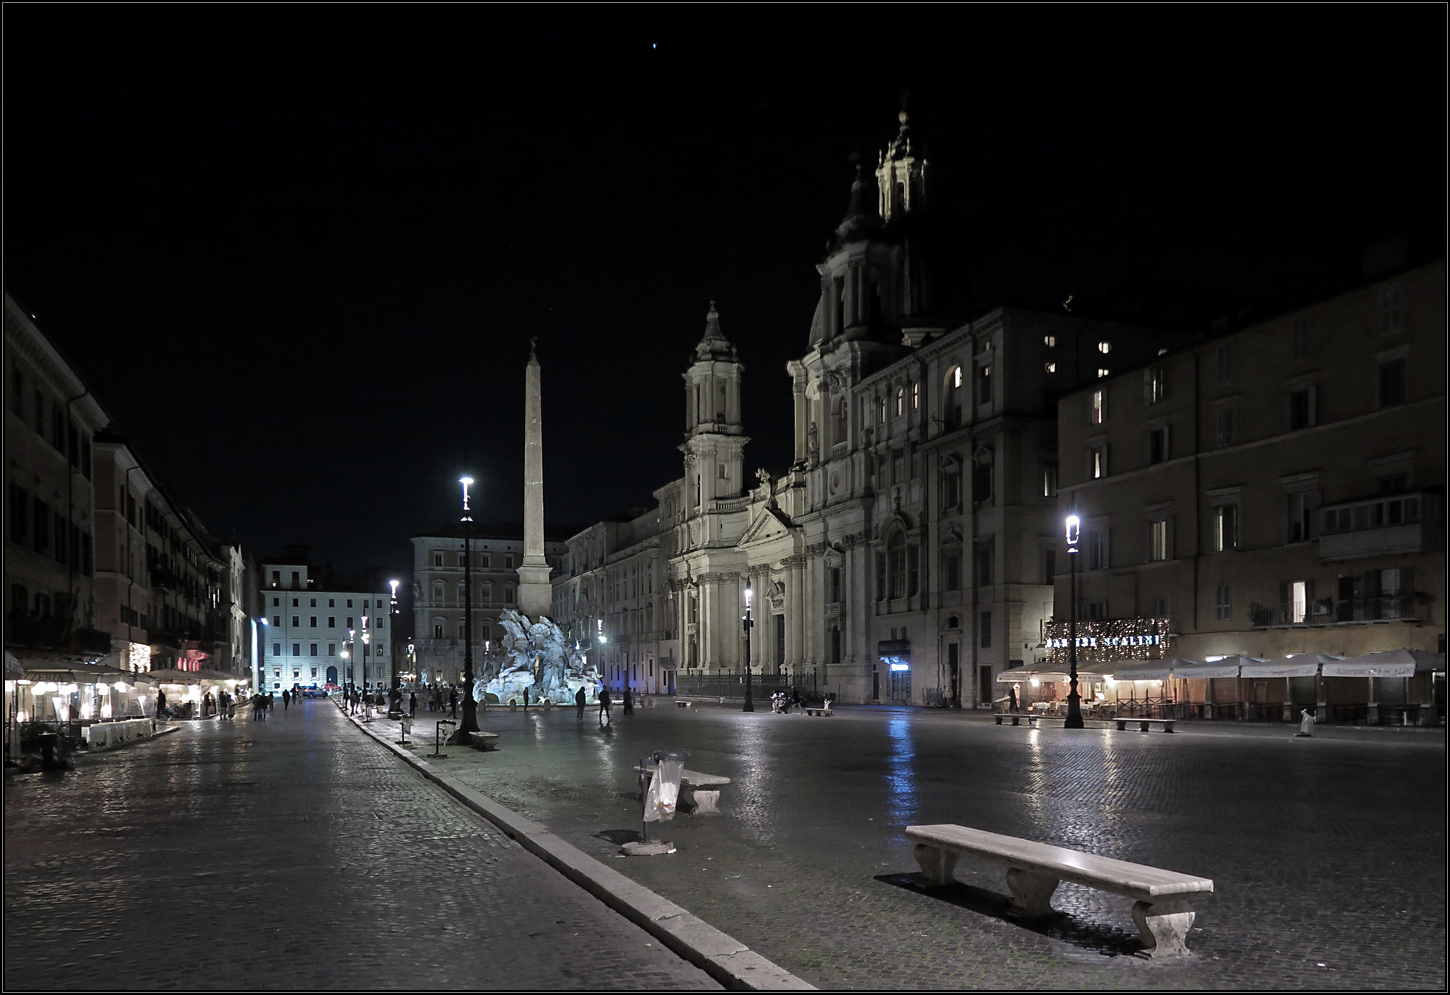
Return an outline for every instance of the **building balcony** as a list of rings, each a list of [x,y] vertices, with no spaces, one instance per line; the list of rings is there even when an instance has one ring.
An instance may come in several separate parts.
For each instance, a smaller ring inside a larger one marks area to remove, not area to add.
[[[1432,598],[1428,593],[1411,593],[1373,596],[1343,600],[1323,599],[1307,604],[1272,606],[1253,604],[1249,606],[1250,621],[1253,628],[1318,626],[1400,620],[1415,621],[1429,618]]]
[[[1418,554],[1424,550],[1437,517],[1436,494],[1416,493],[1380,497],[1320,508],[1321,522],[1319,550],[1320,561],[1333,561],[1376,556]]]

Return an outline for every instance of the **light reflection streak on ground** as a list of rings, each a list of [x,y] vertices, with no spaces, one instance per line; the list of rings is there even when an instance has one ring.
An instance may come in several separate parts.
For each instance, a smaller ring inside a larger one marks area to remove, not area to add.
[[[887,731],[891,744],[891,754],[888,781],[890,787],[889,808],[891,823],[899,825],[911,825],[915,822],[918,806],[916,779],[913,763],[915,755],[910,723],[906,717],[893,717],[888,723]]]

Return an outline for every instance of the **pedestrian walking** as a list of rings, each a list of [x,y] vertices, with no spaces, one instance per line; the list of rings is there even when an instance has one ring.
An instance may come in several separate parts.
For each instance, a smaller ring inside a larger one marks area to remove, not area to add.
[[[1300,731],[1296,734],[1296,738],[1310,738],[1312,735],[1312,729],[1316,721],[1316,717],[1315,713],[1307,708],[1301,709],[1301,716]]]
[[[456,719],[457,717],[457,693],[456,688],[450,688],[449,696],[450,717]]]
[[[582,722],[587,702],[587,696],[584,689],[581,685],[577,690],[575,696],[575,701],[577,712],[577,716],[576,720]]]
[[[253,721],[265,721],[265,698],[260,692],[256,692],[252,697],[253,715]]]
[[[612,722],[610,714],[611,699],[607,687],[601,687],[598,695],[599,707],[599,718],[601,726],[608,725]]]
[[[410,691],[409,696],[409,718],[416,718],[417,706],[417,698],[415,692]]]
[[[164,691],[158,690],[156,708],[156,718],[159,720],[165,718],[166,704],[166,697]]]
[[[626,685],[622,693],[622,713],[625,715],[633,715],[633,695],[631,689]]]
[[[209,691],[204,694],[203,701],[203,718],[215,711],[213,695]]]
[[[273,711],[275,703],[274,693],[269,692],[266,696],[265,701],[266,712],[269,714]]]
[[[530,704],[530,693],[527,687],[524,690],[524,703],[523,701],[525,712]]]
[[[284,689],[282,696],[284,707],[284,714],[290,707],[291,699],[291,695],[288,690]]]
[[[1013,684],[1009,689],[1009,708],[1010,712],[1015,713],[1019,711],[1019,703],[1017,691],[1017,685]]]

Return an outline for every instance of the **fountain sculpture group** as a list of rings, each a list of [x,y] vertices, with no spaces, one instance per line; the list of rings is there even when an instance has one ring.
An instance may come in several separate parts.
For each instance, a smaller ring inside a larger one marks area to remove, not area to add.
[[[504,609],[499,617],[506,634],[497,653],[491,653],[485,658],[482,675],[474,684],[475,701],[508,703],[511,699],[523,704],[527,692],[528,701],[537,702],[546,699],[554,703],[573,704],[579,687],[585,690],[588,701],[595,702],[602,683],[600,675],[577,643],[571,644],[557,625],[541,613],[534,621],[513,609]]]

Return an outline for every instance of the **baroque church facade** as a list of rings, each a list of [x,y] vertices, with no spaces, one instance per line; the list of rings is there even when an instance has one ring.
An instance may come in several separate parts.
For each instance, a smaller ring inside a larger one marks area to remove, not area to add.
[[[1180,344],[1178,334],[1031,310],[975,307],[933,212],[930,163],[914,150],[909,120],[903,111],[898,133],[880,154],[873,178],[858,169],[845,216],[817,268],[821,291],[804,355],[786,364],[793,397],[794,460],[784,474],[746,473],[741,357],[725,335],[713,303],[693,362],[684,373],[686,426],[682,476],[655,491],[656,507],[628,521],[600,523],[575,536],[554,586],[554,617],[579,638],[590,638],[610,684],[653,693],[688,689],[696,676],[744,673],[746,643],[742,623],[748,586],[752,600],[751,668],[765,686],[813,687],[844,702],[973,707],[991,702],[1001,670],[1046,658],[1045,625],[1053,616],[1053,576],[1062,553],[1057,505],[1056,396]]]

